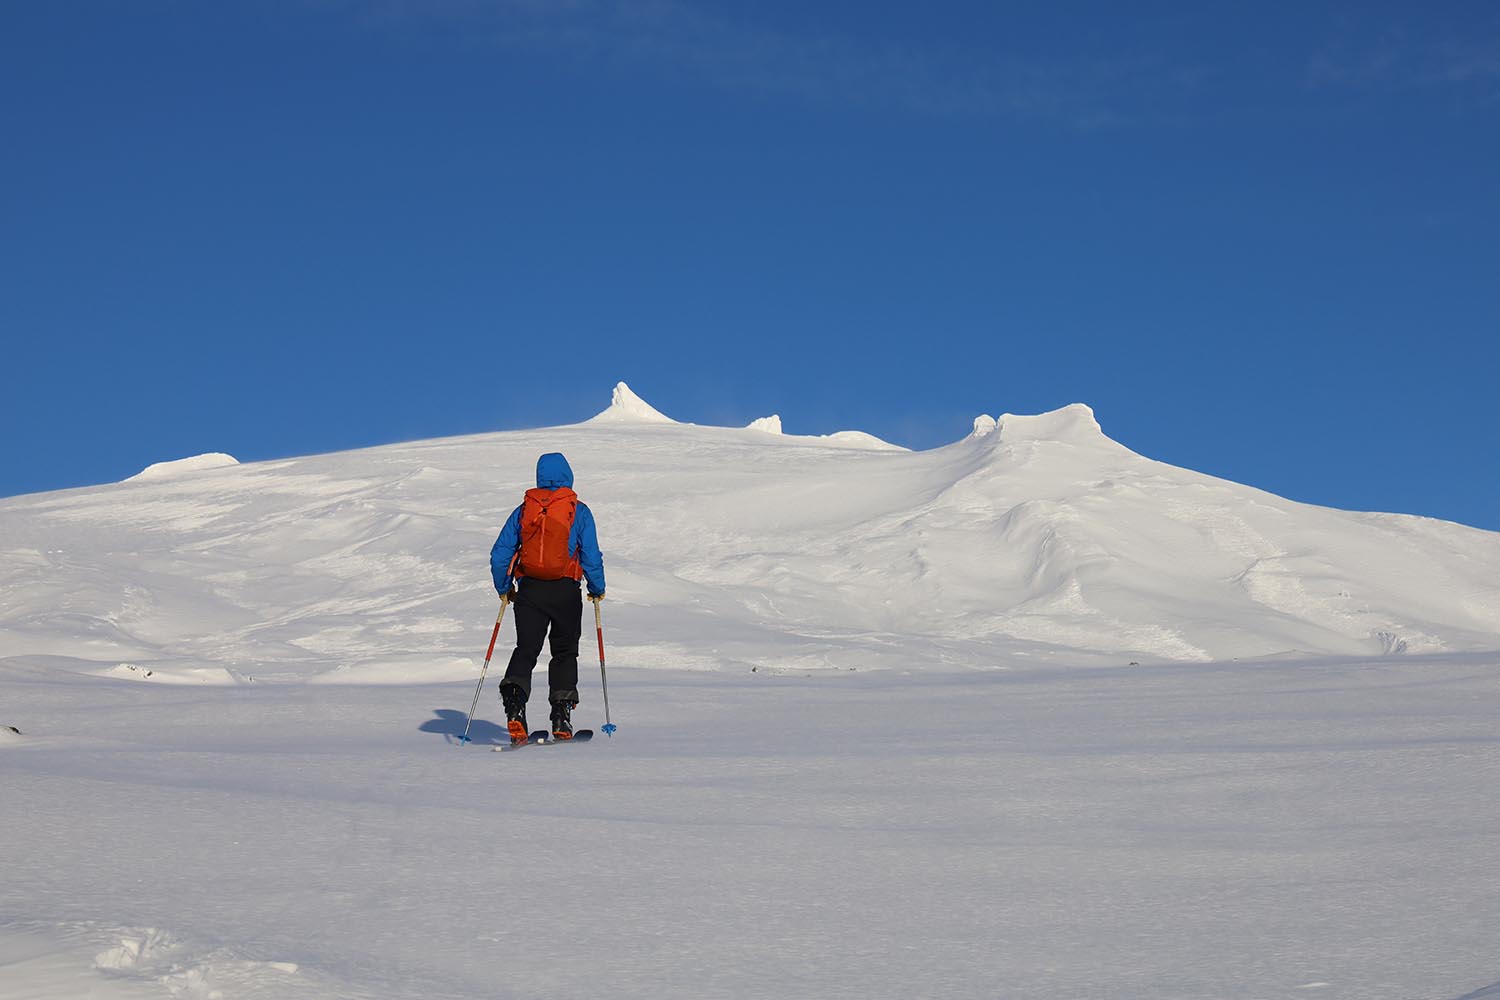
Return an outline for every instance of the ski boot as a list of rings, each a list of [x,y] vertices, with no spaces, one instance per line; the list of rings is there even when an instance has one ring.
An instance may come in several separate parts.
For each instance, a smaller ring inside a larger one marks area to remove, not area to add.
[[[527,743],[529,736],[525,711],[526,695],[519,686],[512,684],[501,684],[499,689],[507,720],[507,728],[512,745]]]
[[[570,740],[573,736],[573,729],[571,724],[570,715],[572,704],[566,701],[552,702],[551,717],[551,728],[553,738],[559,740]]]

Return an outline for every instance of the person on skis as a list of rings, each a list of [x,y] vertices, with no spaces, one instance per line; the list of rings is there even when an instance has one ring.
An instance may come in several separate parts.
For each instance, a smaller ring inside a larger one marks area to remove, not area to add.
[[[498,688],[513,743],[528,739],[525,709],[531,693],[532,674],[545,639],[551,638],[548,677],[552,735],[558,739],[572,739],[571,710],[579,703],[578,661],[583,605],[579,584],[584,579],[590,600],[604,599],[605,577],[593,514],[572,489],[575,475],[562,453],[542,454],[537,462],[536,485],[508,518],[491,551],[491,571],[496,591],[513,605],[517,644]]]

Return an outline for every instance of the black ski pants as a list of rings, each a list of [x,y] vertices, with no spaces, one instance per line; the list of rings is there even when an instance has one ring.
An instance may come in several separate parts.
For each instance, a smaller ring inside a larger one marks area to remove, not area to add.
[[[543,580],[523,578],[512,603],[517,636],[517,643],[500,686],[518,686],[529,701],[532,685],[532,673],[542,649],[544,640],[550,638],[550,659],[548,667],[549,702],[565,701],[572,705],[578,705],[578,659],[582,622],[583,600],[579,582],[571,579]]]

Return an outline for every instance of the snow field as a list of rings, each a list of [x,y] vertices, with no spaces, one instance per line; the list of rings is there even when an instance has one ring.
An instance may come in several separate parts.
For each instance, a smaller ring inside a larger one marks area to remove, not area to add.
[[[0,910],[40,927],[153,928],[173,950],[132,961],[107,934],[70,973],[187,996],[183,971],[198,969],[204,983],[246,979],[223,996],[435,997],[616,996],[1297,997],[1385,998],[1456,997],[1500,979],[1493,950],[1496,804],[1500,757],[1493,725],[1500,675],[1496,658],[1406,658],[1377,661],[915,675],[610,671],[618,736],[581,747],[536,747],[508,756],[455,745],[473,685],[223,688],[87,682],[40,673],[5,677],[10,698],[44,734],[0,753],[10,823]],[[502,720],[488,684],[474,737],[497,740]],[[602,722],[595,674],[579,722]],[[63,973],[19,966],[40,981]]]

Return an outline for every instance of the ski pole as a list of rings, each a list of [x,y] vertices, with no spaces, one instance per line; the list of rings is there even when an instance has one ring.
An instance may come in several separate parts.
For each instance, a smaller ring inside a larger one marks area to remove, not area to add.
[[[496,620],[485,658],[481,675],[466,723],[465,728],[459,742],[461,746],[469,741],[468,734],[482,689],[504,615],[509,602],[509,592],[502,597],[500,610]]]
[[[606,723],[602,728],[606,736],[611,736],[618,729],[610,720],[609,706],[607,692],[607,683],[604,646],[602,627],[601,604],[602,597],[591,597],[595,607],[596,626],[601,672],[601,682],[606,718]]]

